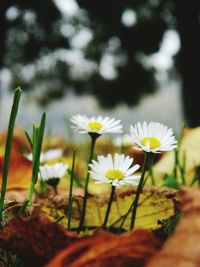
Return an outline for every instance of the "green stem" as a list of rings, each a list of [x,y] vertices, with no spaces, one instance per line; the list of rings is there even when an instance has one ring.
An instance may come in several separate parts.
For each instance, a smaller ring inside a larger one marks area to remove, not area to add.
[[[200,174],[200,167],[198,166],[196,166],[195,169],[195,173],[192,179],[192,183],[191,181],[190,186],[194,185],[197,181],[199,184],[200,177],[199,172]]]
[[[177,168],[179,164],[179,152],[177,148],[174,152],[175,158],[174,164],[174,168],[173,173],[176,180],[177,180]]]
[[[33,195],[34,191],[35,182],[31,181],[30,188],[28,196],[28,203],[31,204],[32,202]]]
[[[119,227],[118,232],[120,232],[121,229],[121,230],[129,214],[129,215],[135,204],[135,199],[136,199],[136,196],[133,202],[129,208],[126,214],[123,216],[123,219]],[[141,181],[141,186],[142,186],[142,189],[145,184],[146,180],[144,180],[144,177],[143,177],[143,179],[142,179],[142,176],[145,176],[145,173],[143,174],[144,171],[144,166],[142,172],[140,181]],[[146,158],[147,158],[147,153],[145,153],[145,160],[144,160],[144,165],[146,165],[148,163],[146,162]],[[143,180],[142,182],[141,179]],[[139,187],[139,184],[138,187]],[[136,194],[137,194],[137,191]],[[146,168],[146,167],[145,167]]]
[[[134,204],[134,202],[133,202],[126,214],[123,216],[123,219],[118,229],[118,232],[119,234],[128,216],[133,208]]]
[[[105,217],[104,222],[102,226],[103,229],[106,230],[107,224],[108,221],[111,208],[113,199],[115,192],[115,186],[112,186],[112,188],[109,201]]]
[[[70,230],[71,219],[72,211],[72,206],[73,200],[72,196],[73,186],[74,175],[75,163],[75,158],[76,152],[77,151],[73,150],[73,154],[72,167],[70,179],[70,188],[69,192],[68,205],[68,229]]]
[[[6,143],[4,158],[4,162],[2,178],[1,192],[0,205],[0,225],[2,222],[2,216],[4,204],[5,197],[6,193],[7,181],[8,171],[10,162],[10,158],[12,146],[12,140],[13,136],[14,128],[15,123],[19,105],[19,103],[21,95],[21,89],[19,88],[18,87],[15,91],[14,96],[13,103],[11,111],[10,120],[9,118],[8,132],[7,136]]]
[[[85,220],[85,216],[87,204],[88,190],[89,179],[90,175],[89,170],[90,169],[88,165],[87,177],[86,175],[86,177],[84,191],[83,204],[81,213],[80,222],[78,230],[78,233],[83,229]],[[99,135],[94,134],[91,134],[91,142],[90,155],[89,159],[88,164],[92,162],[91,161],[93,157],[94,149],[96,141]]]
[[[45,181],[44,182],[41,178],[39,182],[40,188],[39,195],[41,195],[41,196],[45,194],[47,191],[47,187]],[[40,176],[42,176],[40,171],[39,170]]]
[[[183,155],[183,162],[181,166],[179,162],[179,166],[181,175],[182,183],[184,186],[186,183],[185,177],[186,163],[186,153],[184,150]]]
[[[58,195],[58,192],[57,185],[55,186],[53,186],[54,194],[54,196]]]
[[[144,180],[146,171],[148,167],[148,162],[150,158],[151,153],[145,152],[145,156],[144,163],[141,176],[139,184],[137,188],[136,195],[133,203],[132,216],[131,220],[130,229],[131,230],[133,229],[135,224],[136,214],[138,206],[139,198],[141,193],[144,186]]]
[[[153,186],[156,184],[153,170],[154,157],[152,154],[152,157],[149,168],[149,173],[151,178],[151,182]]]

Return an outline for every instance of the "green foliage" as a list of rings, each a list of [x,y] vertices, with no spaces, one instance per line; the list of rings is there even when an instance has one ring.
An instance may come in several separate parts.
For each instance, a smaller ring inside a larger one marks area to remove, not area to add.
[[[17,256],[16,255],[12,255],[6,251],[0,248],[0,266],[3,267],[25,267],[25,263]]]
[[[173,173],[171,174],[165,174],[163,178],[164,182],[163,181],[163,186],[164,186],[178,190],[179,190],[181,186],[186,184],[186,154],[187,153],[183,152],[183,160],[181,164],[180,159],[180,148],[181,140],[179,143],[179,148],[177,148],[174,152],[174,166]],[[181,181],[180,183],[178,180],[178,175],[180,175]]]
[[[162,225],[164,229],[167,234],[167,237],[171,237],[169,236],[173,235],[175,229],[177,224],[178,224],[179,221],[181,216],[179,212],[176,212],[175,214],[168,219],[166,220],[159,221],[159,225],[160,224]]]
[[[168,175],[166,174],[163,178],[164,181],[163,186],[171,188],[176,189],[178,190],[180,187],[180,185],[177,180],[175,176],[173,175]]]
[[[200,165],[198,165],[197,167],[196,165],[195,172],[195,173],[192,180],[190,185],[192,185],[190,186],[194,185],[196,182],[200,188]]]

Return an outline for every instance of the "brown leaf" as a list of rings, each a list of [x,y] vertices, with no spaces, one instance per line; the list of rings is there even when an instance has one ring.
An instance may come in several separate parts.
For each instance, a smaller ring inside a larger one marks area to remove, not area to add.
[[[17,152],[16,151],[12,151],[9,169],[8,176],[7,189],[16,188],[25,189],[29,188],[30,183],[31,179],[32,169],[32,162],[27,159]],[[4,162],[3,157],[0,157],[0,185],[1,183],[3,169],[3,166]]]
[[[28,189],[20,189],[16,188],[18,189],[11,189],[7,190],[6,194],[6,198],[10,200],[11,201],[16,201],[18,203],[23,203],[23,202],[27,197],[29,192]]]
[[[25,151],[30,151],[30,147],[26,139],[24,132],[25,131],[20,128],[15,128],[14,133],[14,134],[12,142],[12,150],[18,152]],[[1,142],[0,146],[4,148],[5,148],[6,140],[6,134],[1,132],[0,133],[0,138]],[[1,156],[1,152],[0,154]]]
[[[0,232],[0,247],[4,248],[12,253],[21,256],[23,259],[31,261],[32,258],[36,262],[45,262],[50,259],[55,255],[62,249],[78,239],[74,234],[66,230],[62,227],[56,223],[52,222],[43,215],[41,214],[39,215],[33,215],[30,217],[25,218],[21,216],[16,217],[9,222]]]
[[[176,266],[177,267],[196,267],[200,266],[200,190],[189,188],[184,189],[182,196],[182,216],[180,222],[176,228],[174,235],[164,244],[163,248],[145,267],[153,267],[157,266],[162,267]]]
[[[138,229],[137,230],[117,236],[112,234],[101,231],[97,233],[90,238],[85,238],[79,241],[68,247],[56,256],[46,267],[64,267],[68,266],[73,267],[117,267],[142,267],[156,251],[160,248],[160,244],[155,238],[150,231],[146,230]]]

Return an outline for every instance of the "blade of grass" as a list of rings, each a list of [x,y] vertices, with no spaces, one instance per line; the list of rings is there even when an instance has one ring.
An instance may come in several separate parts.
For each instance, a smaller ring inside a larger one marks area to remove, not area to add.
[[[28,198],[29,199],[25,199],[25,200],[17,215],[19,216],[22,213],[26,210],[27,206],[32,204],[32,200],[34,191],[35,185],[37,182],[38,175],[39,171],[40,161],[40,156],[42,147],[42,143],[44,135],[45,124],[46,120],[46,115],[47,114],[43,113],[40,124],[39,126],[33,125],[32,141],[31,139],[27,132],[25,132],[26,135],[32,148],[32,177],[29,191]]]
[[[34,126],[33,129],[33,158],[32,175],[32,179],[29,194],[28,198],[30,206],[32,203],[32,198],[34,190],[34,187],[37,182],[38,175],[39,171],[40,161],[40,156],[42,147],[42,143],[44,135],[45,124],[46,120],[46,115],[44,112],[41,119],[40,127]]]
[[[179,167],[181,175],[182,183],[184,186],[186,183],[185,175],[186,171],[186,153],[187,152],[183,151],[183,161],[182,166],[179,161]]]
[[[75,173],[73,174],[74,176],[74,184],[77,186],[81,188],[84,188],[83,184],[81,182],[78,177],[77,177]],[[69,168],[67,171],[70,176],[71,176],[72,172]]]
[[[24,132],[26,137],[31,149],[33,148],[33,146],[31,138],[27,131]]]
[[[26,209],[28,205],[29,202],[26,198],[25,200],[17,213],[16,217],[17,216],[19,216],[22,212],[23,214]]]
[[[35,159],[35,155],[36,153],[38,140],[39,132],[39,127],[41,126],[33,125],[32,138],[33,142],[32,140],[33,144],[32,153],[33,162],[32,160],[33,163],[33,167],[34,165]]]
[[[5,197],[6,193],[7,181],[8,171],[10,162],[10,158],[12,146],[12,142],[14,129],[17,113],[18,111],[21,94],[21,89],[19,88],[18,87],[15,91],[13,100],[13,104],[12,107],[9,121],[7,137],[6,142],[5,152],[4,157],[4,162],[2,180],[1,190],[0,207],[0,225],[2,222],[2,215]]]
[[[73,199],[72,195],[73,187],[74,174],[75,164],[75,160],[76,152],[77,151],[73,150],[73,154],[72,167],[70,181],[70,188],[68,202],[68,229],[70,230],[71,219],[72,209]]]

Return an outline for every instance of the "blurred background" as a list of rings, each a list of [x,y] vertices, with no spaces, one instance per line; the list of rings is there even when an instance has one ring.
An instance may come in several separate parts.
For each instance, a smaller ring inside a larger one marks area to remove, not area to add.
[[[145,120],[157,120],[173,128],[178,135],[184,122],[189,127],[200,125],[200,117],[198,91],[200,78],[199,73],[199,35],[200,31],[199,20],[200,2],[196,0],[187,1],[175,0],[111,0],[107,1],[81,0],[36,0],[32,1],[22,0],[1,0],[0,7],[0,128],[4,130],[7,126],[13,90],[19,86],[23,89],[23,96],[18,117],[18,124],[27,129],[34,123],[39,121],[42,112],[46,110],[48,127],[54,134],[67,135],[66,127],[71,116],[78,113],[91,116],[100,114],[122,119],[126,130],[130,124]]]

